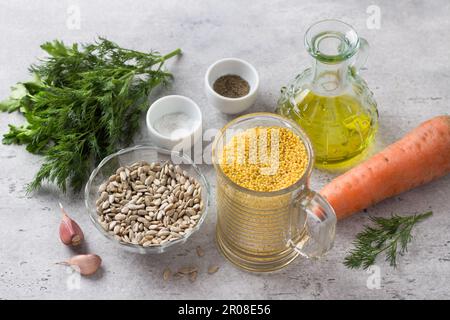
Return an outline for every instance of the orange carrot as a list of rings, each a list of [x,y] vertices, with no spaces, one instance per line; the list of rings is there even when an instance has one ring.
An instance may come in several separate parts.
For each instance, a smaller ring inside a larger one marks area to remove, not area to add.
[[[371,206],[383,200],[429,182],[450,173],[450,116],[438,116],[423,123],[401,139],[351,170],[333,180],[321,190],[321,194],[327,199],[335,210],[338,219],[344,218],[363,209]]]

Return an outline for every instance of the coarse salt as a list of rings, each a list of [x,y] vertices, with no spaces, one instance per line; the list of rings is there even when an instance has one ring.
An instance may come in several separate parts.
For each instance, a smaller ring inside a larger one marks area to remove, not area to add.
[[[155,120],[153,125],[156,131],[160,134],[175,140],[181,139],[187,136],[192,133],[193,129],[198,126],[198,120],[194,119],[187,114],[183,112],[177,112],[173,113],[166,114]]]

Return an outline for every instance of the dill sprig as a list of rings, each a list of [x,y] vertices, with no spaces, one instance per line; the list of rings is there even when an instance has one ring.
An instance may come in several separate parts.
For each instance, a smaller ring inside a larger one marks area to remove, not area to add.
[[[407,252],[407,245],[412,241],[412,236],[411,232],[414,226],[419,222],[432,215],[432,211],[424,213],[408,216],[393,215],[389,218],[377,217],[369,217],[375,226],[366,226],[364,230],[356,236],[354,243],[354,248],[345,259],[344,264],[350,268],[361,268],[366,269],[373,265],[378,255],[384,252],[386,261],[394,268],[397,266],[397,255],[402,255]]]
[[[180,54],[180,48],[164,56],[156,52],[145,53],[123,48],[103,37],[94,43],[88,44],[67,46],[61,41],[46,42],[41,47],[49,56],[29,68],[34,80],[13,85],[10,98],[0,103],[0,111],[21,111],[28,122],[22,126],[9,125],[9,132],[4,135],[3,144],[27,144],[26,148],[29,152],[44,155],[44,162],[33,180],[28,187],[28,192],[39,188],[45,180],[55,183],[65,192],[68,183],[73,190],[78,191],[87,179],[93,164],[98,162],[107,155],[130,143],[134,134],[139,127],[141,113],[148,108],[148,97],[151,91],[160,84],[166,84],[173,76],[163,69],[164,62],[174,56]]]

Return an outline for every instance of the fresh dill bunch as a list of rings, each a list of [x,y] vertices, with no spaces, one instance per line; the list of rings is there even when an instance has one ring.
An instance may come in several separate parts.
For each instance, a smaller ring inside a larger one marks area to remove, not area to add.
[[[100,38],[95,43],[89,44],[67,46],[61,41],[46,42],[41,47],[49,56],[28,68],[33,76],[33,80],[13,85],[10,98],[0,103],[0,111],[21,111],[28,122],[22,126],[9,125],[9,132],[4,135],[3,144],[26,144],[26,148],[29,152],[44,155],[44,162],[33,180],[28,187],[28,191],[38,189],[44,181],[56,183],[65,193],[68,183],[74,191],[79,191],[88,178],[92,166],[109,154],[130,143],[134,134],[139,127],[140,114],[149,107],[148,96],[155,87],[168,83],[172,76],[163,67],[166,60],[181,53],[180,48],[164,56],[156,52],[145,53],[122,48],[116,44],[104,38]]]
[[[411,232],[414,226],[419,222],[432,215],[432,211],[424,213],[408,216],[393,215],[389,218],[377,217],[369,217],[375,226],[366,226],[364,230],[356,236],[354,243],[354,248],[344,260],[344,265],[350,268],[361,268],[366,269],[373,265],[378,255],[384,252],[386,261],[394,268],[397,266],[397,258],[398,254],[402,255],[407,252],[407,245],[412,241],[412,236]]]

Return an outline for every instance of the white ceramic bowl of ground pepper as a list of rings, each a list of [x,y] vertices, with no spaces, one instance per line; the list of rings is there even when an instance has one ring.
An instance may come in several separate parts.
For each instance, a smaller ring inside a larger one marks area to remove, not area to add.
[[[207,215],[210,195],[208,183],[198,167],[186,155],[176,152],[151,146],[137,146],[124,149],[105,158],[92,173],[85,188],[85,203],[90,217],[96,228],[113,243],[126,250],[143,254],[152,253],[162,253],[175,246],[186,242],[188,238],[200,228]]]
[[[228,114],[235,114],[243,112],[255,103],[259,86],[259,76],[255,68],[249,63],[243,60],[235,58],[227,58],[216,61],[209,67],[205,75],[205,90],[209,103],[222,112]]]

